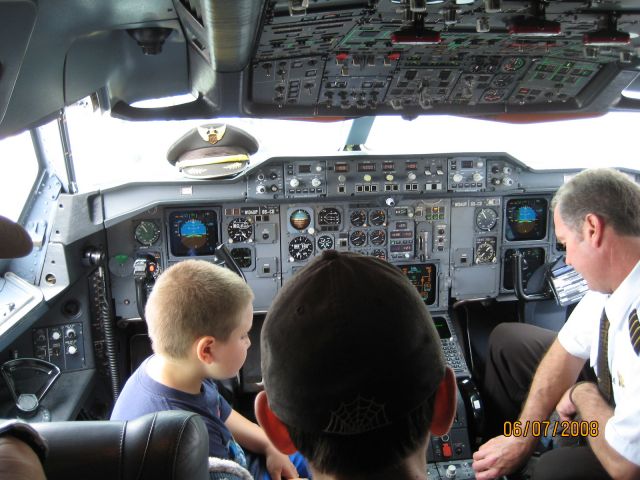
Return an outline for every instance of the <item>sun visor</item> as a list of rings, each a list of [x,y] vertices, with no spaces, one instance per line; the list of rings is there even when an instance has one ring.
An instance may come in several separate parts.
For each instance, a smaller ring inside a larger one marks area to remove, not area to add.
[[[175,166],[186,176],[190,178],[201,178],[205,179],[231,177],[241,172],[248,166],[251,154],[257,152],[258,146],[256,139],[242,129],[234,126],[222,124],[212,124],[197,127],[189,131],[170,147],[167,154],[168,162]]]

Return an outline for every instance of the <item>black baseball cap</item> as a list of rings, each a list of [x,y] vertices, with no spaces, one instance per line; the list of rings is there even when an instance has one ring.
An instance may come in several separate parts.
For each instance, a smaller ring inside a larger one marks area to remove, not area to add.
[[[407,415],[426,401],[435,393],[444,375],[445,367],[440,340],[428,310],[416,289],[398,268],[382,260],[353,253],[325,251],[289,280],[275,298],[263,325],[261,336],[262,374],[270,408],[281,421],[303,431],[347,435],[355,435],[382,428]]]

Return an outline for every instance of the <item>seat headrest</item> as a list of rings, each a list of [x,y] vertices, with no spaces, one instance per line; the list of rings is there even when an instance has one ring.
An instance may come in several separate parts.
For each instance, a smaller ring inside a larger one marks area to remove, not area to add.
[[[149,414],[132,421],[83,421],[40,423],[32,424],[46,440],[49,446],[49,452],[44,464],[47,480],[78,480],[90,478],[94,480],[208,480],[208,434],[202,418],[194,413],[179,411],[165,411]]]

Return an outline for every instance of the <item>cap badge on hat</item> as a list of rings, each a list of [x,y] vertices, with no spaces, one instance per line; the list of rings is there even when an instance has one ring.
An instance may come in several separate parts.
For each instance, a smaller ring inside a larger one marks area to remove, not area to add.
[[[331,412],[331,417],[328,425],[324,430],[325,433],[344,435],[356,435],[375,430],[391,424],[386,413],[384,404],[379,404],[372,399],[368,399],[358,396],[355,400],[349,403],[341,403],[337,409]]]
[[[203,127],[201,126],[197,127],[198,132],[203,140],[213,145],[217,144],[224,137],[226,130],[226,125],[219,125],[217,126]]]

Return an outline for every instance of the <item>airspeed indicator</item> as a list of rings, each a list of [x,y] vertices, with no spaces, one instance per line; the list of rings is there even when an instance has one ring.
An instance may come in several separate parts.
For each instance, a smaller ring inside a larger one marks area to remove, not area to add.
[[[160,229],[157,224],[153,221],[147,220],[143,220],[135,227],[134,234],[134,238],[141,244],[145,246],[151,246],[159,240],[160,236]]]

